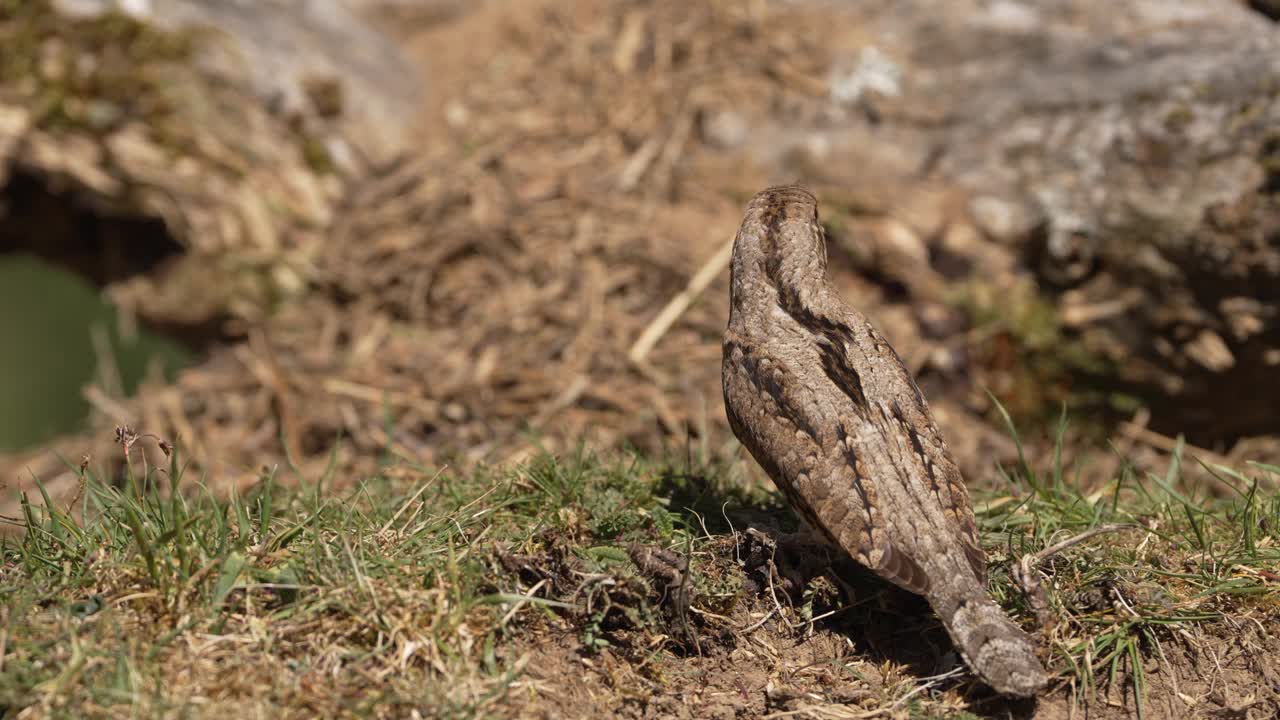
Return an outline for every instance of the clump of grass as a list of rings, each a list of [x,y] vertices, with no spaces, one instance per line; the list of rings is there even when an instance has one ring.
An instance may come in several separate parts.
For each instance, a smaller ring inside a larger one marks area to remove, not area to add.
[[[647,634],[645,644],[669,627],[661,593],[631,559],[630,548],[644,546],[685,558],[705,552],[706,536],[659,488],[672,491],[707,481],[631,457],[608,462],[583,454],[562,461],[543,456],[519,468],[462,474],[398,467],[342,495],[324,491],[324,482],[284,491],[270,471],[248,492],[221,503],[204,491],[191,492],[175,451],[170,466],[112,485],[83,468],[79,518],[48,501],[23,504],[26,530],[20,541],[4,540],[0,590],[7,613],[0,688],[0,713],[35,706],[53,714],[128,706],[158,713],[190,710],[194,703],[229,708],[244,704],[261,710],[310,707],[320,714],[351,712],[388,702],[464,716],[483,715],[514,681],[522,664],[511,645],[552,627],[575,631],[589,650],[626,642],[627,633]],[[722,590],[696,556],[687,566],[689,591],[715,605]],[[246,669],[228,686],[230,669]]]
[[[1141,717],[1149,693],[1148,668],[1153,660],[1166,676],[1162,691],[1169,692],[1168,677],[1177,678],[1165,648],[1216,644],[1244,642],[1231,628],[1254,623],[1274,623],[1280,616],[1280,496],[1273,491],[1280,479],[1280,467],[1251,462],[1244,473],[1220,465],[1205,468],[1230,491],[1226,497],[1191,485],[1182,479],[1183,457],[1181,439],[1164,475],[1140,472],[1125,462],[1117,478],[1085,495],[1069,475],[1061,454],[1066,418],[1059,423],[1057,449],[1048,472],[1037,471],[1023,459],[1016,469],[1001,472],[1004,488],[979,494],[979,520],[989,538],[998,538],[1011,562],[1074,536],[1089,536],[1090,541],[1045,559],[1037,574],[1046,584],[1049,623],[1040,627],[1077,698],[1097,700],[1100,689],[1127,700]],[[1011,578],[996,578],[994,585],[1008,605],[1022,605],[1025,597]],[[997,405],[1017,440],[1009,415]],[[1213,668],[1196,668],[1196,672],[1213,674]]]
[[[796,674],[809,665],[815,635],[849,633],[839,620],[864,616],[867,607],[845,614],[835,587],[821,578],[785,594],[748,591],[737,532],[752,524],[789,525],[773,495],[730,485],[724,467],[684,469],[635,457],[541,456],[519,467],[462,473],[396,464],[349,491],[331,492],[331,478],[285,489],[268,470],[251,490],[220,502],[183,475],[178,451],[165,469],[130,464],[137,477],[110,484],[81,466],[84,487],[76,515],[45,500],[24,504],[26,534],[0,547],[0,714],[31,708],[50,716],[260,713],[308,715],[410,715],[477,717],[501,714],[516,700],[556,703],[558,689],[526,680],[529,662],[566,643],[586,662],[603,654],[644,679],[645,692],[661,696],[696,654],[728,653],[732,647],[792,647]],[[1210,468],[1235,494],[1214,500],[1180,482],[1180,455],[1161,476],[1126,468],[1111,484],[1084,494],[1059,453],[1046,471],[1022,464],[973,497],[992,564],[992,592],[1040,635],[1063,687],[1080,703],[1121,702],[1141,713],[1155,685],[1167,692],[1165,666],[1186,655],[1174,646],[1245,642],[1237,628],[1280,619],[1276,584],[1280,579],[1280,499],[1266,491],[1280,467]],[[894,711],[958,713],[974,683],[950,679],[947,693],[925,694],[917,681],[879,659],[842,653],[830,662],[836,673]],[[1045,549],[1099,528],[1108,529],[1055,553]],[[841,688],[819,684],[805,692],[835,693]]]

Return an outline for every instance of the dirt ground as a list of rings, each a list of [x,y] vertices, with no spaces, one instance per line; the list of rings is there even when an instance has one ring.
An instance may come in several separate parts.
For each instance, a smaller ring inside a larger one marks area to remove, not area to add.
[[[580,636],[569,628],[542,627],[509,651],[528,671],[509,691],[503,704],[523,717],[729,718],[790,717],[826,719],[939,716],[1009,718],[1172,718],[1192,716],[1272,717],[1275,712],[1278,638],[1258,620],[1245,620],[1225,630],[1182,630],[1145,663],[1143,708],[1138,712],[1131,684],[1079,687],[1074,680],[1058,680],[1046,695],[1031,702],[1001,698],[978,684],[950,679],[959,662],[945,633],[922,599],[889,587],[852,566],[836,566],[852,603],[845,604],[831,585],[798,597],[773,590],[741,593],[727,615],[695,609],[700,642],[674,654],[653,652],[658,645],[681,647],[679,638],[636,632],[632,643],[627,632],[613,634],[614,644],[598,652],[584,652]],[[763,576],[764,567],[753,567],[759,558],[725,538],[719,551],[725,556],[742,555],[750,582]],[[814,621],[780,620],[773,613],[773,602],[807,607]],[[670,622],[668,631],[679,635],[678,623]],[[780,571],[790,562],[778,555]]]
[[[659,669],[653,679],[637,673],[635,665],[606,652],[595,658],[583,658],[574,637],[558,643],[553,637],[529,647],[529,676],[514,686],[510,703],[523,717],[565,718],[564,707],[581,708],[570,715],[583,717],[694,718],[794,717],[837,720],[876,717],[913,717],[909,701],[895,707],[889,692],[909,680],[886,664],[871,662],[850,638],[860,634],[845,628],[817,630],[808,638],[761,632],[734,649],[717,648],[703,657],[688,658]],[[1178,649],[1163,668],[1152,667],[1143,717],[1163,719],[1192,717],[1272,717],[1270,690],[1257,684],[1260,677],[1275,685],[1277,639],[1256,627],[1243,630],[1239,645],[1217,638],[1194,649]],[[952,703],[952,713],[981,717],[1005,717],[1056,720],[1068,718],[1134,718],[1132,693],[1105,692],[1097,702],[1083,702],[1077,688],[1067,687],[1034,702],[1012,701],[975,691],[944,694],[935,688],[931,697]],[[856,674],[833,669],[857,654]],[[538,701],[521,702],[520,688],[536,687]]]
[[[111,428],[123,422],[180,441],[217,492],[255,484],[262,466],[287,458],[301,476],[314,476],[335,462],[345,478],[372,472],[385,450],[423,464],[511,463],[539,447],[555,451],[585,444],[721,457],[734,447],[719,398],[719,338],[727,318],[725,253],[749,196],[770,183],[805,181],[822,197],[833,277],[845,298],[874,320],[915,373],[966,477],[981,482],[1017,454],[986,390],[990,389],[1029,433],[1032,454],[1044,452],[1062,403],[1071,404],[1070,448],[1104,447],[1109,438],[1125,455],[1161,468],[1176,441],[1147,427],[1150,414],[1101,408],[1062,360],[1078,350],[1054,326],[1053,313],[1025,279],[983,289],[982,284],[1017,264],[1010,251],[969,241],[975,231],[947,188],[809,165],[790,126],[821,126],[832,112],[824,79],[833,58],[865,42],[860,25],[822,5],[577,2],[476,5],[464,11],[428,13],[406,8],[404,21],[387,23],[425,71],[425,103],[408,156],[349,181],[329,227],[281,240],[288,263],[241,274],[284,276],[293,293],[242,312],[223,298],[238,291],[200,277],[210,248],[200,245],[195,261],[176,265],[166,284],[134,276],[110,292],[160,306],[165,332],[195,342],[204,360],[169,384],[151,383],[131,399],[90,388],[95,430],[0,463],[4,476],[23,488],[38,475],[55,498],[73,496],[76,482],[57,457],[113,459]],[[945,248],[871,243],[889,205]],[[1102,450],[1083,479],[1103,481],[1120,466],[1114,452]],[[1275,448],[1266,438],[1249,446],[1247,459],[1267,460]],[[1224,460],[1229,447],[1190,448],[1209,461]],[[891,167],[899,150],[888,144],[883,159]]]

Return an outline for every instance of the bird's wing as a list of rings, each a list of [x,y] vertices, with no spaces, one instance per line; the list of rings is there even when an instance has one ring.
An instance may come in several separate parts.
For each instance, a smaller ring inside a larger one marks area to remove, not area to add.
[[[891,541],[877,496],[877,480],[869,475],[869,468],[858,452],[856,418],[845,412],[836,412],[847,417],[830,417],[823,411],[830,407],[813,396],[811,387],[788,370],[788,366],[759,346],[725,340],[723,378],[726,411],[734,432],[787,497],[792,507],[810,524],[879,575],[912,592],[923,594],[929,590],[928,576],[908,552]],[[840,403],[845,411],[853,412],[847,403]]]
[[[920,390],[894,349],[864,317],[849,309],[849,316],[837,324],[843,328],[855,328],[829,344],[838,355],[827,362],[850,372],[855,368],[867,368],[874,376],[876,382],[859,385],[854,393],[846,392],[855,405],[868,409],[870,423],[863,423],[863,428],[875,428],[891,457],[897,480],[927,487],[921,500],[937,503],[946,519],[946,530],[955,538],[968,563],[982,582],[986,581],[986,563],[966,486]]]

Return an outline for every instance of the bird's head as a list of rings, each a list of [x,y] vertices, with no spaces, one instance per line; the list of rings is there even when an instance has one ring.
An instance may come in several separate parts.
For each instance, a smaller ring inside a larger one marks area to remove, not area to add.
[[[795,296],[802,288],[824,287],[827,260],[824,230],[819,221],[816,198],[808,191],[796,184],[769,188],[755,195],[749,203],[741,226],[735,239],[732,262],[732,292],[735,304],[744,293],[772,292]]]

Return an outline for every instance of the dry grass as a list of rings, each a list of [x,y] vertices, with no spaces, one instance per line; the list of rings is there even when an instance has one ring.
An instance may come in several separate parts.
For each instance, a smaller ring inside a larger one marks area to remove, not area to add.
[[[767,540],[794,523],[772,494],[725,468],[579,456],[541,456],[511,469],[461,474],[394,461],[347,493],[332,494],[328,476],[286,491],[267,473],[249,493],[226,502],[164,491],[182,473],[178,461],[116,488],[84,473],[83,521],[35,502],[24,506],[29,530],[3,549],[0,708],[11,717],[225,716],[560,717],[564,715],[846,717],[1027,714],[1086,710],[1095,717],[1239,711],[1258,718],[1277,710],[1274,624],[1280,619],[1280,498],[1259,493],[1258,481],[1280,468],[1214,469],[1240,492],[1229,500],[1206,500],[1179,490],[1176,464],[1167,477],[1122,476],[1086,498],[1074,492],[1061,464],[1039,474],[1024,467],[976,498],[997,597],[1039,634],[1059,681],[1038,707],[1007,704],[987,694],[957,663],[943,632],[923,604],[836,560],[836,576],[803,572],[808,563]],[[1129,529],[1094,535],[1045,557],[1044,549],[1070,536],[1118,524]],[[1029,595],[1009,576],[1014,565],[1036,580]]]
[[[821,89],[834,45],[819,11],[808,14],[734,2],[692,4],[665,0],[641,7],[627,2],[535,3],[516,13],[497,5],[432,38],[433,57],[477,46],[488,50],[462,72],[455,95],[439,99],[443,117],[404,162],[353,180],[320,235],[280,242],[305,269],[303,297],[278,292],[264,302],[268,317],[226,328],[234,341],[214,343],[204,361],[165,386],[154,385],[130,399],[91,392],[98,428],[128,421],[183,440],[195,465],[218,494],[250,486],[260,463],[290,460],[314,476],[335,456],[343,479],[369,475],[386,447],[424,464],[509,463],[544,448],[563,451],[584,440],[599,448],[637,447],[659,453],[692,435],[712,454],[729,447],[719,388],[719,338],[726,320],[727,272],[706,272],[735,231],[745,200],[770,180],[741,147],[726,146],[715,118],[768,123],[808,122],[831,108]],[[830,183],[814,185],[831,208],[833,269],[842,288],[917,365],[937,348],[972,344],[959,336],[927,343],[914,316],[914,299],[853,272],[841,246],[851,240],[834,225],[851,220],[847,195]],[[217,261],[194,256],[192,277],[173,282],[191,297],[174,296],[169,325],[182,326],[210,288],[241,299],[260,296],[202,272]],[[0,473],[22,485],[32,467],[57,499],[71,496],[75,480],[43,451],[28,457],[0,458]],[[934,405],[956,399],[944,421],[972,427],[974,409],[945,377],[946,387],[929,395]],[[113,458],[104,432],[57,445],[63,452]],[[977,433],[952,443],[962,465],[990,457]],[[683,298],[683,309],[668,323],[654,324],[672,298]],[[239,268],[247,255],[232,249],[224,264]],[[974,345],[1008,333],[988,327]],[[968,377],[968,389],[987,379]]]
[[[54,443],[67,456],[93,455],[108,476],[121,472],[106,429],[126,421],[181,440],[194,468],[219,498],[252,487],[264,462],[296,465],[279,482],[320,475],[331,462],[341,483],[372,475],[388,451],[427,466],[517,463],[542,449],[563,453],[580,442],[603,451],[632,447],[658,455],[693,440],[702,455],[723,458],[734,448],[719,398],[719,341],[726,320],[727,274],[710,272],[740,220],[743,201],[770,181],[803,179],[820,195],[831,238],[831,271],[844,297],[871,317],[917,374],[962,469],[976,479],[1013,447],[988,421],[995,415],[984,386],[1021,417],[1052,415],[1066,398],[1080,414],[1121,400],[1107,382],[1093,388],[1077,343],[1058,323],[1053,302],[1026,276],[1015,295],[993,278],[1018,263],[1008,249],[978,237],[972,271],[956,285],[987,285],[984,292],[942,303],[886,266],[938,280],[940,268],[880,259],[865,225],[890,217],[922,218],[921,238],[936,246],[946,228],[967,223],[943,187],[892,184],[871,172],[859,184],[796,161],[759,158],[721,126],[746,122],[760,133],[762,152],[805,154],[791,128],[843,122],[824,89],[833,56],[859,44],[855,22],[832,23],[828,11],[719,0],[709,3],[533,2],[516,12],[497,2],[421,38],[433,57],[455,62],[418,147],[401,163],[350,181],[329,222],[279,244],[287,258],[262,257],[200,230],[195,251],[181,256],[192,275],[174,280],[167,326],[182,326],[205,291],[262,304],[251,320],[222,328],[199,365],[127,399],[92,387],[95,433]],[[44,447],[29,455],[0,458],[3,481],[34,494],[33,472],[60,503],[75,495],[78,479]],[[1154,467],[1168,451],[1146,427],[1116,433],[1108,417],[1081,423],[1091,437],[1114,436],[1127,456],[1144,450]],[[253,290],[226,282],[209,267],[243,267]],[[1114,459],[1104,453],[1089,469],[1089,485],[1115,474]],[[254,151],[266,161],[254,171],[276,183],[284,160]],[[202,172],[192,175],[204,198],[228,197]],[[285,259],[294,293],[268,289]],[[238,216],[215,209],[216,225],[238,226]],[[675,298],[683,309],[668,324],[662,310]],[[186,118],[183,130],[202,133],[213,127]],[[233,137],[251,124],[227,116]],[[778,167],[795,168],[794,176],[768,177]],[[276,148],[285,144],[256,134],[249,138]],[[16,513],[3,497],[0,513]]]

